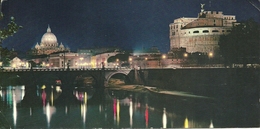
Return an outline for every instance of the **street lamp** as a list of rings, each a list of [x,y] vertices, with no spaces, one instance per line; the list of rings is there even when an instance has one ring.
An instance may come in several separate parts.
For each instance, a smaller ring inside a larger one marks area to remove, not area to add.
[[[211,63],[211,58],[213,58],[213,52],[209,52],[208,56],[209,60],[209,67]]]
[[[120,62],[119,64],[119,59],[116,59],[117,64],[116,62],[117,67],[118,69]]]
[[[132,68],[132,58],[130,56],[129,60],[130,64],[130,68]]]
[[[210,59],[211,58],[213,57],[213,53],[211,52],[210,51],[208,55]]]
[[[186,53],[184,53],[184,57],[187,58],[188,56],[188,54]]]
[[[166,55],[162,55],[163,62],[162,62],[162,69],[163,67],[163,63],[164,61],[165,62],[164,59],[166,59]],[[165,64],[165,63],[164,63],[164,64]]]

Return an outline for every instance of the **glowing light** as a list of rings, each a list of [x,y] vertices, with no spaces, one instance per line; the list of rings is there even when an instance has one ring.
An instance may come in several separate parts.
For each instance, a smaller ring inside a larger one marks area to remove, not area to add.
[[[189,122],[187,117],[186,116],[184,123],[184,128],[189,128]]]
[[[58,92],[62,92],[61,88],[59,87],[61,86],[56,86],[56,91]]]
[[[41,89],[45,89],[46,87],[44,84],[41,88]]]
[[[54,95],[53,94],[53,90],[51,90],[51,99],[50,97],[51,101],[51,105],[53,105]]]
[[[214,128],[214,126],[212,120],[211,120],[209,128]]]
[[[185,58],[189,56],[188,55],[187,53],[184,53],[184,56]]]
[[[167,122],[166,109],[164,107],[162,120],[163,126],[163,128],[167,128]]]
[[[120,119],[120,104],[118,99],[117,101],[117,125],[119,125]]]
[[[43,106],[45,106],[46,102],[45,104],[46,100],[46,93],[44,89],[42,92],[42,96]]]
[[[87,109],[87,105],[83,103],[82,105],[81,103],[81,115],[83,124],[85,124],[86,120]]]
[[[13,118],[14,126],[16,126],[17,116],[17,110],[16,103],[15,94],[13,90]]]
[[[32,108],[30,106],[30,116],[32,116]]]
[[[85,92],[84,97],[84,104],[87,104],[87,98],[88,100],[87,92]]]
[[[145,114],[146,128],[148,128],[149,116],[148,105],[146,104]]]
[[[68,112],[68,108],[69,107],[65,106],[65,114],[69,113]]]
[[[210,51],[208,55],[210,58],[213,57],[213,53],[211,52]]]
[[[114,122],[116,120],[116,116],[117,106],[116,107],[117,103],[116,99],[114,99],[113,102],[113,108],[114,118]]]
[[[56,108],[54,106],[50,106],[48,102],[45,108],[45,111],[47,122],[48,127],[50,127],[50,123],[52,115],[56,112]]]
[[[132,127],[133,123],[133,117],[132,119],[133,115],[133,104],[131,100],[130,103],[129,109],[130,123],[130,127]]]
[[[129,58],[129,61],[132,61],[132,58]]]
[[[162,58],[165,59],[166,57],[166,55],[162,55]]]

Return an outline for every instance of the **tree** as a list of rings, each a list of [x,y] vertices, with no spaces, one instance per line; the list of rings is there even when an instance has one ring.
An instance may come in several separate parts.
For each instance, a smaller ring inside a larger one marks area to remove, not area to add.
[[[13,17],[11,17],[10,21],[7,25],[7,27],[0,29],[0,63],[2,60],[7,61],[9,60],[5,58],[7,57],[2,57],[3,55],[2,56],[2,52],[4,49],[2,47],[3,40],[9,37],[14,35],[18,30],[22,28],[22,26],[17,25],[15,22],[15,18]],[[2,2],[6,0],[1,0],[0,5],[0,20],[2,20],[4,16],[1,9],[2,7]]]
[[[259,53],[260,47],[260,39],[259,37],[260,33],[259,24],[252,19],[250,19],[237,25],[233,27],[231,33],[227,34],[229,35],[224,35],[220,37],[219,45],[221,54],[224,58],[225,63],[226,67],[227,65],[232,66],[233,63],[242,63],[244,67],[249,63],[259,63],[260,51]]]
[[[0,30],[0,47],[2,47],[2,44],[3,40],[9,37],[14,35],[18,30],[22,28],[22,26],[17,25],[15,22],[15,18],[13,17],[12,16],[9,24],[8,22],[7,28],[4,28]]]

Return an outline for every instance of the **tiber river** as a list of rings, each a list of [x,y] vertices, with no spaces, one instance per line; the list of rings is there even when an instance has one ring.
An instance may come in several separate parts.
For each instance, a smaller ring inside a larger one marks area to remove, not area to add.
[[[113,90],[108,88],[103,90],[99,90],[90,88],[80,89],[76,89],[71,92],[65,92],[58,86],[49,87],[41,86],[36,86],[36,88],[28,89],[24,86],[9,86],[0,88],[0,128],[18,128],[30,128],[34,129],[43,128],[209,128],[240,127],[259,127],[259,102],[251,103],[252,98],[234,99],[236,102],[230,102],[230,100],[211,98],[189,94],[184,92],[156,90],[150,87],[139,86],[135,87],[131,86],[124,86],[124,90]]]

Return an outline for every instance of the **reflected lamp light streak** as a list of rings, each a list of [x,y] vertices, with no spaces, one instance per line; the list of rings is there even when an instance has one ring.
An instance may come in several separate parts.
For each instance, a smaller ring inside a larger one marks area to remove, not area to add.
[[[133,117],[132,119],[133,115],[133,104],[131,100],[130,102],[129,110],[130,122],[129,123],[131,128],[132,128],[133,122]]]
[[[184,128],[189,128],[189,122],[187,117],[186,116],[184,123]]]
[[[46,93],[44,89],[43,88],[42,94],[42,98],[43,106],[47,105],[46,104]]]
[[[120,119],[120,102],[117,98],[117,125],[119,125]]]
[[[13,120],[14,126],[16,126],[17,116],[17,110],[16,103],[15,94],[13,90]]]
[[[88,100],[87,92],[85,92],[84,97],[84,104],[87,104],[87,98]]]
[[[116,117],[116,112],[117,108],[116,105],[117,103],[115,98],[114,97],[113,104],[113,109],[114,117]]]
[[[214,128],[214,126],[212,120],[210,122],[209,128]]]
[[[7,93],[6,91],[7,95],[6,93],[7,103],[10,107],[11,106],[13,102],[12,103],[13,99],[12,90],[10,87],[7,89]]]
[[[2,99],[3,101],[4,95],[3,97],[3,92],[4,91],[0,90],[0,96]]]
[[[32,116],[32,108],[30,106],[30,116]]]
[[[164,108],[163,113],[162,120],[163,126],[163,128],[167,128],[167,119],[166,112],[166,108]]]
[[[83,124],[85,124],[86,120],[87,109],[87,105],[85,104],[81,104],[81,115]]]
[[[117,109],[116,104],[117,106],[117,102],[115,98],[114,98],[113,102],[113,106],[114,120],[114,126],[116,123],[116,116],[117,112],[116,114]]]
[[[148,104],[146,104],[145,114],[146,128],[148,128],[149,121],[149,117]]]
[[[66,104],[65,109],[65,114],[69,113],[68,112],[68,106]]]
[[[50,106],[50,105],[51,104],[47,103],[45,110],[47,122],[48,127],[50,127],[50,123],[52,115],[56,112],[56,108],[54,106]]]
[[[51,101],[51,106],[53,106],[54,95],[53,94],[53,88],[51,91],[51,99],[50,97]]]

